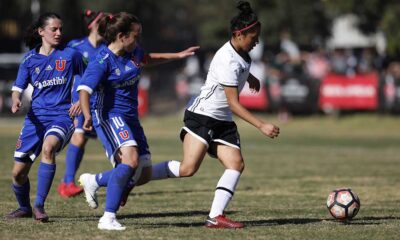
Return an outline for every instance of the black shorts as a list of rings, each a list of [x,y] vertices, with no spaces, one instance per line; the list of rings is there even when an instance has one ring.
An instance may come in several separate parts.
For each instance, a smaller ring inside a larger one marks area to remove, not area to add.
[[[240,149],[240,137],[235,123],[230,121],[223,121],[219,120],[203,115],[199,114],[186,110],[184,116],[184,121],[185,125],[182,129],[180,135],[181,140],[183,141],[184,137],[188,132],[205,144],[208,148],[208,152],[212,157],[216,157],[215,149],[208,147],[213,143],[217,143],[229,146],[235,148]]]

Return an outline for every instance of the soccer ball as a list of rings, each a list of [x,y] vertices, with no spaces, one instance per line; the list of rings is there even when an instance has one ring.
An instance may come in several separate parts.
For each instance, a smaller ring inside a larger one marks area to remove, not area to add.
[[[327,199],[327,207],[330,213],[334,218],[342,221],[346,221],[350,220],[356,216],[361,206],[359,198],[355,192],[348,188],[344,188],[342,189],[336,189],[330,193]]]

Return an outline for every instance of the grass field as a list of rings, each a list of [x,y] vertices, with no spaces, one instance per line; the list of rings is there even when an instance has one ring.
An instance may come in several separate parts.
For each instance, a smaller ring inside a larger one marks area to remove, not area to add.
[[[359,239],[399,239],[400,227],[400,122],[398,117],[363,114],[336,118],[325,117],[297,118],[287,124],[280,124],[281,136],[274,140],[264,138],[255,128],[238,120],[246,166],[234,198],[227,210],[231,218],[245,222],[247,228],[240,230],[210,230],[202,227],[210,207],[216,184],[223,171],[222,166],[215,160],[207,157],[199,171],[194,177],[186,179],[172,179],[152,182],[144,186],[136,188],[129,198],[127,205],[120,210],[118,215],[121,223],[128,227],[125,232],[104,232],[97,230],[98,219],[102,215],[105,199],[105,191],[101,189],[99,198],[100,206],[96,211],[88,208],[83,197],[63,199],[57,195],[56,189],[65,168],[65,151],[58,156],[56,177],[46,203],[46,209],[50,217],[50,223],[37,223],[31,219],[9,222],[0,220],[0,239],[173,239]],[[180,115],[164,117],[147,117],[143,121],[152,153],[154,163],[167,159],[180,159],[182,146],[177,136],[181,125]],[[17,136],[22,123],[22,118],[0,119],[0,211],[2,216],[17,207],[11,187],[12,156]],[[337,187],[351,187],[361,198],[361,211],[350,224],[343,224],[332,219],[325,206],[328,193]],[[90,141],[78,174],[111,169],[99,142]],[[31,172],[31,202],[35,201],[37,162]],[[265,115],[266,120],[277,121],[274,115]]]

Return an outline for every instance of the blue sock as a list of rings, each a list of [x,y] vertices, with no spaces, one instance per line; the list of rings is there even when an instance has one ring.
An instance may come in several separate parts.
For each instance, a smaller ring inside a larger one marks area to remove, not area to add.
[[[32,210],[30,203],[30,184],[29,177],[26,182],[22,185],[21,186],[13,184],[12,187],[19,205],[19,208],[24,211],[27,212],[31,212]]]
[[[66,160],[65,158],[66,165],[66,169],[64,177],[64,182],[66,183],[70,183],[75,181],[75,176],[78,168],[79,168],[84,152],[85,148],[80,148],[72,144],[70,144],[68,149],[66,153]]]
[[[112,173],[114,169],[112,170],[107,171],[97,174],[96,175],[96,181],[100,187],[107,187],[108,183],[109,180]]]
[[[34,206],[37,207],[44,207],[44,203],[46,199],[52,184],[56,169],[56,165],[54,164],[47,164],[42,162],[41,161],[38,169],[38,173],[37,194]]]
[[[114,170],[113,168],[113,170],[108,183],[106,194],[106,204],[105,211],[108,212],[116,213],[117,212],[119,208],[122,195],[128,182],[132,177],[134,172],[134,169],[128,165],[120,163]]]

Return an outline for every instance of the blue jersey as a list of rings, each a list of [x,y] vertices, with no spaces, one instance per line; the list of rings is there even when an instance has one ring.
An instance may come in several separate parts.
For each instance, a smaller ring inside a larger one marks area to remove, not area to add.
[[[81,54],[73,49],[60,47],[55,49],[49,56],[39,54],[37,48],[30,51],[25,55],[20,65],[17,77],[13,85],[12,90],[22,92],[30,83],[33,87],[31,109],[30,111],[36,115],[52,115],[62,113],[67,114],[72,102],[71,93],[74,75],[82,75],[85,69]]]
[[[141,68],[141,63],[144,58],[144,51],[138,46],[132,53],[128,53],[123,56],[118,56],[108,49],[108,47],[104,47],[99,50],[95,60],[90,62],[80,83],[78,90],[85,90],[92,94],[91,99],[91,109],[102,116],[106,116],[110,114],[115,114],[125,116],[123,117],[138,119],[138,83],[140,78]]]
[[[73,48],[78,51],[83,55],[83,59],[86,65],[96,57],[96,54],[99,49],[105,45],[104,43],[98,44],[96,48],[90,43],[88,37],[83,38],[71,40],[67,45],[69,47]],[[79,95],[76,91],[77,87],[78,86],[80,81],[80,76],[75,79],[73,90],[74,88],[73,95],[73,102],[78,101],[79,97]]]

